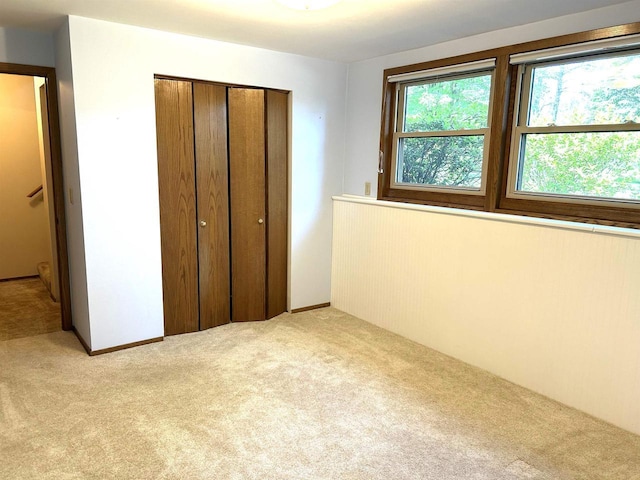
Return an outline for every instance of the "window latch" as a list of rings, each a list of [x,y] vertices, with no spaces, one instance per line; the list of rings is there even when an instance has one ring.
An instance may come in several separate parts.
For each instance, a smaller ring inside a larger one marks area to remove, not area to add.
[[[381,149],[379,152],[379,161],[378,170],[378,174],[382,174],[384,173],[383,162],[383,152]]]

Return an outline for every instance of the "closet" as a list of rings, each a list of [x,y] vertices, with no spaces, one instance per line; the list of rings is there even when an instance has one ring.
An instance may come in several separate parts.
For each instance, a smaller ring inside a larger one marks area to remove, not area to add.
[[[253,321],[271,318],[285,311],[287,298],[287,161],[288,93],[268,89],[230,86],[196,81],[155,78],[155,87],[162,260],[163,297],[165,320],[165,336],[202,330],[234,321]]]

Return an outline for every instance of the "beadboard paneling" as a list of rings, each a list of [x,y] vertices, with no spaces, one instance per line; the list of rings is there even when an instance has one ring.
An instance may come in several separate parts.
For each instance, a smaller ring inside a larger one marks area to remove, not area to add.
[[[337,308],[365,320],[636,433],[640,431],[640,239],[615,235],[529,224],[523,224],[424,211],[407,210],[357,202],[342,197],[334,200],[334,218],[331,304]]]

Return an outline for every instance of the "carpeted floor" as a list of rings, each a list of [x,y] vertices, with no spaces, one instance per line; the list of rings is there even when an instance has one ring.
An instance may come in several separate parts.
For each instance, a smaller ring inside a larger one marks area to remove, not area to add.
[[[60,305],[52,300],[46,287],[38,277],[16,280],[0,281],[0,341],[13,339],[53,332],[61,330],[61,314]]]
[[[0,479],[364,479],[488,479],[640,479],[640,438],[338,311],[330,308],[293,315],[285,314],[269,322],[232,324],[203,332],[166,338],[164,342],[95,357],[87,357],[72,333],[60,332],[0,343]]]

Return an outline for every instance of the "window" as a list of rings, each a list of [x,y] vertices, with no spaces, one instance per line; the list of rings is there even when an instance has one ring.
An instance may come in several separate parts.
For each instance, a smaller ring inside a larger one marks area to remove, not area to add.
[[[515,196],[595,203],[600,202],[621,204],[640,202],[640,51],[624,51],[615,53],[548,62],[524,64],[519,67],[521,81],[520,108],[516,123],[511,159],[511,172],[509,194]]]
[[[405,193],[415,200],[428,199],[436,202],[445,200],[452,194],[476,197],[466,203],[480,205],[486,190],[487,171],[495,58],[489,58],[444,67],[391,75],[388,80],[393,87],[393,133],[390,137],[389,187],[388,192]]]
[[[394,138],[394,185],[408,188],[459,189],[483,194],[490,119],[489,115],[492,78],[492,70],[471,73],[439,76],[398,84],[398,104],[396,126]]]
[[[633,227],[640,228],[640,24],[631,24],[507,47],[385,71],[378,198],[383,199]]]

